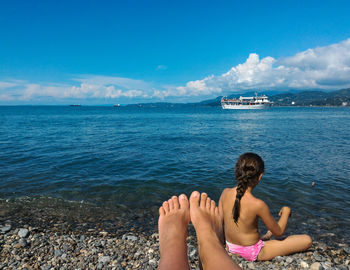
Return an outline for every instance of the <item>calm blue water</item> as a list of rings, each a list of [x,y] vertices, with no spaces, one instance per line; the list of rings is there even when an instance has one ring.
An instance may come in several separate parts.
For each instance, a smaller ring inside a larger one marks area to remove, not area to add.
[[[290,205],[298,218],[322,218],[334,226],[349,224],[350,218],[350,108],[274,108],[258,111],[232,111],[219,108],[153,109],[140,108],[28,106],[24,107],[0,107],[0,199],[38,196],[42,195],[105,205],[120,203],[133,207],[143,207],[158,205],[173,194],[189,193],[193,190],[205,191],[217,201],[223,188],[233,186],[233,167],[239,155],[248,151],[256,152],[265,160],[266,172],[254,193],[269,205],[272,211],[276,212],[284,205]]]

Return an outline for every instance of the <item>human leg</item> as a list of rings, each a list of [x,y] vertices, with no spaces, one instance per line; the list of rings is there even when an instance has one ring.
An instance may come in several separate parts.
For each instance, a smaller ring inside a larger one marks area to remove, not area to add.
[[[190,269],[188,261],[186,237],[187,237],[187,228],[190,221],[189,203],[186,195],[183,194],[178,197],[174,196],[163,204],[159,209],[159,215],[158,226],[159,234],[160,256],[160,261],[158,267],[159,270],[183,270]]]
[[[312,245],[312,239],[307,235],[292,235],[283,240],[272,240],[266,241],[264,246],[261,250],[258,256],[257,260],[270,260],[277,256],[282,256],[306,250]]]
[[[191,194],[190,201],[190,212],[191,220],[195,228],[198,242],[199,255],[204,269],[209,270],[217,269],[224,270],[228,270],[241,269],[231,258],[225,250],[220,240],[223,233],[222,224],[218,209],[214,201],[209,199],[205,193],[200,194],[196,190]]]

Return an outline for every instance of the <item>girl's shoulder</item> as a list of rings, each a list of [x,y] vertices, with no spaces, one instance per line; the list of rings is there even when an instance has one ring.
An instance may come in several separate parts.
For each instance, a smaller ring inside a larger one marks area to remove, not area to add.
[[[222,199],[228,196],[231,197],[235,194],[236,190],[236,187],[232,188],[225,188],[222,192],[221,197]]]
[[[267,206],[266,204],[263,200],[258,198],[251,194],[250,193],[251,197],[250,200],[253,205],[258,208],[261,208]]]

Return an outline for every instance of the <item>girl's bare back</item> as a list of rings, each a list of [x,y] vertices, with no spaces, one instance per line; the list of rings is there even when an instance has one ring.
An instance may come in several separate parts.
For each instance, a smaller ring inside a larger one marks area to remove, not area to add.
[[[227,241],[238,245],[247,246],[253,245],[259,241],[258,222],[258,210],[262,202],[262,201],[254,197],[248,188],[241,199],[240,211],[240,215],[237,224],[234,221],[232,217],[232,211],[236,196],[236,187],[232,188],[226,188],[223,192],[220,198],[219,207],[220,214],[223,218],[225,227],[225,237]]]

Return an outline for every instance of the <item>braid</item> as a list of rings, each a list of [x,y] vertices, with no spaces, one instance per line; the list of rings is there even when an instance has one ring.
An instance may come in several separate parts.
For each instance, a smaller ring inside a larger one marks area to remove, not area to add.
[[[253,153],[247,153],[240,156],[236,164],[235,169],[235,177],[238,183],[236,190],[236,196],[234,205],[232,211],[233,218],[236,224],[237,224],[240,213],[240,207],[241,199],[249,186],[253,187],[257,184],[259,177],[264,171],[264,163],[260,156]]]
[[[236,191],[236,197],[234,205],[232,212],[235,223],[239,222],[238,221],[239,216],[240,212],[240,201],[244,194],[248,186],[246,181],[240,181],[237,186]]]

